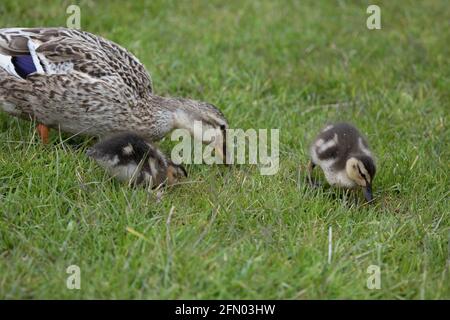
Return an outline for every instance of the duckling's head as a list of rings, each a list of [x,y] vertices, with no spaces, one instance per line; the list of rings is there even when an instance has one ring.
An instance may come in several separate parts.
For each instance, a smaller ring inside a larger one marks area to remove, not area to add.
[[[366,155],[354,155],[347,160],[346,165],[346,172],[349,178],[353,181],[359,186],[363,188],[365,198],[368,202],[373,199],[372,190],[372,182],[376,172],[376,167],[373,159]]]
[[[170,160],[168,161],[167,172],[167,183],[168,185],[172,185],[176,183],[182,179],[183,178],[187,177],[187,172],[183,166],[181,165],[177,165]]]

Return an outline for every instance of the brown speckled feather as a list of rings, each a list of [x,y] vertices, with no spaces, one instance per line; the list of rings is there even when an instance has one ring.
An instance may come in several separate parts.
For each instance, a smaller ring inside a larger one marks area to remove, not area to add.
[[[9,55],[29,53],[28,43],[28,39],[32,39],[39,46],[36,50],[39,56],[45,57],[49,64],[73,63],[73,69],[94,78],[100,79],[105,78],[108,80],[112,77],[116,77],[120,79],[125,88],[139,94],[140,98],[152,92],[152,84],[150,76],[138,59],[125,49],[110,41],[90,33],[74,29],[56,28],[43,28],[21,29],[12,28],[14,29],[0,29],[0,52]]]

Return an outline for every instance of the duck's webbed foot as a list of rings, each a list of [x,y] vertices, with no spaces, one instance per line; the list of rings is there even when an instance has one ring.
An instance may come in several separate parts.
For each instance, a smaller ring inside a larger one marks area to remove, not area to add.
[[[49,142],[49,129],[46,125],[42,124],[38,124],[36,128],[39,135],[43,144],[48,144]]]

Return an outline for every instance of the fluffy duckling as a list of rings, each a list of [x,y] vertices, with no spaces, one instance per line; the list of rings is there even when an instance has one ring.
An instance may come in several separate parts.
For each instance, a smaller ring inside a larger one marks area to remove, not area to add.
[[[176,165],[154,146],[147,142],[139,135],[132,133],[119,133],[99,142],[87,150],[87,155],[108,171],[113,176],[122,181],[127,182],[133,185],[148,185],[155,187],[165,184],[172,185],[182,178],[187,176],[186,170],[180,165]]]
[[[312,182],[311,176],[313,168],[318,164],[322,169],[329,184],[341,187],[350,188],[362,187],[365,198],[369,203],[373,199],[372,190],[372,183],[376,170],[374,158],[369,148],[366,140],[354,126],[348,123],[338,123],[326,126],[319,134],[314,141],[310,148],[310,152],[311,160],[308,167],[309,177],[310,182]]]

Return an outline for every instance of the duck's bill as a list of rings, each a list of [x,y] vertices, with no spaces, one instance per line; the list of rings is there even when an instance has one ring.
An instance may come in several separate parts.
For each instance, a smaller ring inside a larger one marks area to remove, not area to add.
[[[369,184],[365,187],[363,187],[363,190],[364,196],[367,202],[371,202],[373,199],[372,188],[370,184]]]
[[[226,136],[226,132],[225,129],[221,129],[220,133],[216,136],[215,150],[218,155],[222,161],[223,164],[228,165],[230,164],[230,161],[229,156],[227,150]]]
[[[221,128],[222,138],[222,159],[224,160],[224,164],[227,165],[229,165],[230,164],[228,156],[227,147],[227,140],[226,129],[223,125]]]
[[[219,163],[227,165],[229,164],[229,161],[227,157],[226,147],[225,144],[220,143],[222,144],[216,144],[215,149],[216,153],[220,159],[221,162]]]

